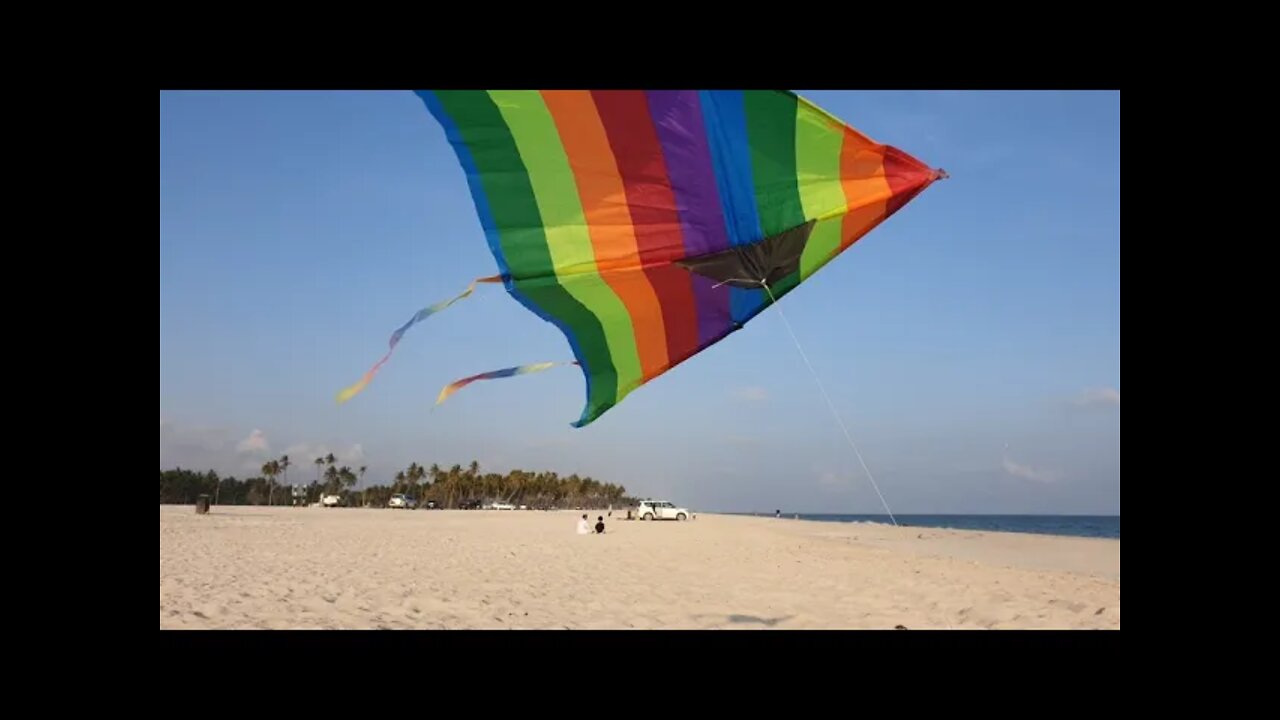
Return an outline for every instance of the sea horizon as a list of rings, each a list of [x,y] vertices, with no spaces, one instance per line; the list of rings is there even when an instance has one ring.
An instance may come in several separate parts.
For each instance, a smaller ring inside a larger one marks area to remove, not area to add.
[[[1064,536],[1120,539],[1120,515],[1032,514],[936,514],[894,514],[898,524],[902,526],[965,530],[1007,532]],[[824,522],[864,523],[877,523],[892,524],[888,514],[858,514],[790,512],[782,511],[780,519],[795,519]],[[725,512],[726,515],[773,517],[775,512]]]

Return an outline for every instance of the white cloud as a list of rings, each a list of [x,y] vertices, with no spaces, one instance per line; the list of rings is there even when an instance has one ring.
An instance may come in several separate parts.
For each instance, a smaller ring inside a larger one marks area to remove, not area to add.
[[[825,486],[834,487],[848,485],[851,479],[847,476],[828,471],[820,473],[818,477],[818,483]]]
[[[249,436],[240,441],[237,445],[237,452],[243,454],[262,455],[268,453],[270,448],[265,434],[260,429],[254,429]]]
[[[238,433],[227,428],[211,427],[189,427],[162,418],[160,433],[160,463],[162,468],[180,467],[202,471],[212,469],[223,475],[254,476],[260,474],[262,463],[274,456],[270,442],[263,431],[256,429],[237,440]],[[312,461],[318,455],[327,455],[330,451],[326,445],[301,443],[289,446],[285,453],[290,456],[291,464],[289,475],[291,483],[296,478],[311,479],[314,472]],[[366,462],[366,452],[359,442],[333,451],[339,466],[348,465],[355,469]]]
[[[1083,407],[1120,407],[1120,391],[1117,389],[1106,387],[1100,388],[1092,388],[1088,389],[1080,396],[1073,401],[1075,405]]]
[[[732,392],[733,397],[742,400],[750,402],[761,402],[767,400],[769,396],[767,390],[758,386],[747,386],[734,389]]]
[[[1003,461],[1003,467],[1006,473],[1014,477],[1041,483],[1052,483],[1060,479],[1060,474],[1051,470],[1041,469],[1018,463],[1007,457]]]

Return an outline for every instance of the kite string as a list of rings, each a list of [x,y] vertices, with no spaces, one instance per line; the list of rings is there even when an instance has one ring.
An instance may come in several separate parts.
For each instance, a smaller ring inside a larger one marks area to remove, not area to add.
[[[869,479],[871,484],[895,527],[899,526],[897,522],[866,463],[852,438],[851,434],[828,394],[823,384],[802,347],[792,327],[773,294],[767,283],[762,280],[758,283],[764,287],[770,298],[772,304],[776,309],[804,362],[811,373],[829,409],[836,420],[851,448]]]

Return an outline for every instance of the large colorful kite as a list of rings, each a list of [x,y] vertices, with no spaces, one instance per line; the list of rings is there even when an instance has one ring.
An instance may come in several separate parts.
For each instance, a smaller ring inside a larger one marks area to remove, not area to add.
[[[877,143],[792,92],[782,91],[421,91],[417,93],[444,129],[468,180],[475,205],[500,274],[477,282],[501,282],[518,302],[565,333],[577,361],[573,363],[539,363],[476,375],[446,386],[437,402],[471,381],[539,371],[560,364],[578,364],[586,377],[586,405],[575,427],[590,424],[632,391],[732,333],[797,286],[945,174],[893,147]],[[410,326],[471,293],[475,283],[457,298],[423,309],[391,337],[391,350],[359,382],[338,395],[343,402],[364,388]]]

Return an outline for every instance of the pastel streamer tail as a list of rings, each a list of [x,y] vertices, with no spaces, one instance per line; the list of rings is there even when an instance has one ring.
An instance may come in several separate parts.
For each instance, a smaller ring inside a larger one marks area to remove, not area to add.
[[[379,370],[389,359],[395,348],[407,330],[415,324],[424,320],[434,314],[471,295],[478,283],[501,283],[503,279],[499,276],[491,276],[473,280],[466,290],[454,298],[431,305],[420,310],[406,323],[394,332],[390,338],[388,351],[357,383],[341,391],[336,397],[339,404],[344,403],[365,389]]]
[[[449,397],[463,387],[475,381],[503,378],[544,371],[558,366],[571,365],[578,365],[578,361],[563,361],[561,362],[546,362],[517,366],[479,374],[458,380],[445,386],[441,391],[436,401],[436,405],[440,405]]]

